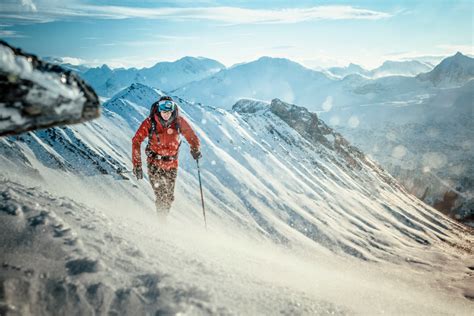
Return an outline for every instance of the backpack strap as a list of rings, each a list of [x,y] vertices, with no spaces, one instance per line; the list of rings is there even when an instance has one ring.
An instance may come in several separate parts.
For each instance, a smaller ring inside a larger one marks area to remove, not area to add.
[[[148,141],[148,145],[147,143],[146,149],[149,149],[151,140],[154,133],[156,135],[158,143],[160,143],[160,141],[158,133],[156,131],[156,127],[157,121],[156,123],[155,115],[157,112],[158,102],[154,102],[151,107],[150,112],[149,119],[150,117],[151,126],[149,130]]]
[[[175,119],[175,127],[179,135],[181,132],[181,126],[179,121],[179,117],[178,115]]]

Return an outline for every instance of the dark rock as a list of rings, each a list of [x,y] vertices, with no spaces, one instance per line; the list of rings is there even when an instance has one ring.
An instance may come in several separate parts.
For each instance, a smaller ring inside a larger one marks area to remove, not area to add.
[[[83,273],[93,273],[98,271],[98,261],[85,258],[81,259],[72,260],[66,263],[66,267],[68,270],[70,275],[77,275]]]
[[[270,111],[281,119],[291,127],[296,130],[299,134],[313,143],[317,142],[322,144],[327,147],[331,148],[332,144],[327,139],[324,135],[330,134],[332,130],[319,120],[316,114],[309,111],[306,108],[297,106],[292,104],[286,103],[278,99],[273,99],[270,106]]]
[[[5,41],[0,41],[0,103],[0,136],[19,134],[26,131],[66,124],[78,123],[97,118],[100,114],[99,108],[100,104],[98,97],[92,88],[70,70],[66,70],[59,66],[42,61],[34,55],[28,54],[9,45]]]
[[[39,214],[28,219],[30,226],[36,227],[37,226],[46,224],[48,213],[47,211],[41,211],[40,214]]]
[[[6,212],[6,213],[10,215],[14,215],[15,216],[20,214],[20,209],[19,205],[10,203],[0,206],[0,211]]]
[[[265,110],[269,107],[268,103],[260,101],[254,100],[244,99],[242,99],[238,101],[233,105],[232,110],[237,112],[240,113],[255,113],[261,110]]]

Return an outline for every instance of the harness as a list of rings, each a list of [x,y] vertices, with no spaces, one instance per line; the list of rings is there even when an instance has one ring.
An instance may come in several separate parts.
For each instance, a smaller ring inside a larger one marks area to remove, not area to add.
[[[178,159],[178,155],[170,156],[166,156],[160,155],[152,150],[151,149],[151,140],[153,135],[155,134],[159,145],[160,143],[160,139],[159,134],[157,131],[157,125],[158,123],[155,118],[155,114],[157,114],[158,102],[156,102],[151,105],[150,116],[151,126],[149,130],[148,143],[145,149],[146,156],[154,160],[172,161]],[[181,132],[179,121],[178,108],[176,108],[169,120],[168,122],[161,119],[158,113],[158,116],[161,124],[166,128],[170,128],[174,123],[174,127],[179,135]],[[178,151],[181,144],[181,139],[178,145]]]

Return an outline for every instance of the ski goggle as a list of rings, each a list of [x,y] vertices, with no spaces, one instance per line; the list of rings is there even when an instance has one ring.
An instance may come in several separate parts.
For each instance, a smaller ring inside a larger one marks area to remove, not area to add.
[[[167,100],[163,100],[158,103],[158,108],[160,112],[168,112],[173,111],[176,107],[176,103],[173,101]]]

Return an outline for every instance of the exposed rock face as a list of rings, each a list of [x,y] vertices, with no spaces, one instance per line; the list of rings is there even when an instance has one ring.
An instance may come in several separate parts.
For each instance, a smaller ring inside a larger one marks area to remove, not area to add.
[[[278,99],[273,99],[270,106],[270,111],[279,117],[304,137],[312,141],[316,141],[328,146],[329,142],[325,135],[331,134],[332,130],[324,122],[320,121],[315,113],[309,112],[306,108],[286,103]]]
[[[0,41],[0,136],[18,134],[27,131],[54,126],[84,122],[96,118],[100,115],[99,100],[94,90],[72,72],[59,66],[42,61],[35,56],[22,51],[9,45],[4,41]]]
[[[260,101],[241,99],[233,106],[233,110],[242,114],[255,114],[262,111],[267,111],[278,117],[316,147],[321,144],[330,150],[334,151],[344,159],[347,166],[354,170],[358,170],[362,169],[362,164],[366,165],[383,178],[386,183],[397,188],[401,188],[399,184],[385,173],[382,168],[366,157],[364,153],[356,147],[352,145],[339,133],[335,131],[318,118],[316,113],[312,113],[305,108],[284,102],[279,99],[273,99],[270,104]],[[272,129],[268,131],[272,134],[279,132]],[[287,142],[291,143],[291,139],[286,139]],[[278,135],[284,139],[284,135]]]
[[[235,103],[232,108],[232,110],[241,113],[254,113],[258,111],[263,110],[269,107],[269,103],[267,102],[257,100],[249,99],[241,99]]]

